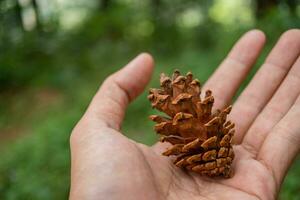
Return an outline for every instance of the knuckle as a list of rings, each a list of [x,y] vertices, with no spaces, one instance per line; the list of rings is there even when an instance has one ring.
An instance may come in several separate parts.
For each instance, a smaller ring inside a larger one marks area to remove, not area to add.
[[[241,143],[242,147],[253,157],[257,157],[256,156],[258,152],[257,148],[251,143],[248,141],[243,141],[242,145]]]
[[[108,75],[100,84],[98,88],[97,93],[98,93],[103,90],[109,90],[111,88],[115,81],[116,77],[116,71],[115,73]]]
[[[284,124],[279,124],[277,128],[278,133],[274,135],[280,141],[284,141],[293,146],[295,146],[293,145],[299,146],[300,142],[300,135],[298,130],[291,129],[288,125]]]

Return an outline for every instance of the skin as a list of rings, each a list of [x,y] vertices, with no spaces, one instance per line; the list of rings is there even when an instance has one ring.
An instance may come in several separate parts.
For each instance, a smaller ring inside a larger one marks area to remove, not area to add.
[[[70,199],[170,199],[241,199],[246,200],[263,199],[276,199],[288,169],[299,152],[300,144],[300,124],[298,120],[300,116],[300,30],[288,30],[283,34],[249,84],[235,102],[229,118],[236,123],[235,145],[234,149],[236,156],[233,164],[234,176],[229,179],[204,177],[192,172],[186,172],[173,165],[169,158],[161,155],[167,144],[158,143],[149,147],[131,140],[120,133],[121,125],[127,105],[141,93],[150,79],[153,70],[154,62],[150,54],[142,53],[123,68],[106,79],[94,97],[86,112],[72,132],[70,140],[71,146],[71,184]],[[204,86],[204,90],[210,88],[215,98],[215,108],[222,108],[230,103],[237,90],[260,54],[265,42],[265,36],[261,31],[253,30],[243,35],[235,45],[221,64]]]

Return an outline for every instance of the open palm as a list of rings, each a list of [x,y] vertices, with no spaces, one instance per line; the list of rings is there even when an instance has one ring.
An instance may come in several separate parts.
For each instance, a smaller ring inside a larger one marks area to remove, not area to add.
[[[126,106],[142,91],[150,79],[153,68],[153,59],[147,54],[141,54],[121,70],[107,78],[95,96],[85,114],[74,129],[71,136],[71,149],[72,159],[70,199],[194,199],[276,199],[286,173],[294,158],[298,153],[300,146],[300,125],[297,121],[300,117],[300,57],[300,30],[291,30],[283,34],[267,58],[250,83],[236,101],[229,118],[236,123],[236,130],[234,151],[236,155],[233,165],[234,176],[229,179],[204,177],[192,172],[186,172],[173,165],[169,158],[161,155],[167,144],[158,143],[151,147],[132,141],[119,132],[124,115]],[[265,38],[262,32],[254,30],[245,34],[236,44],[226,58],[205,85],[204,89],[211,89],[215,97],[215,108],[222,108],[230,103],[237,90],[258,57],[265,43]]]

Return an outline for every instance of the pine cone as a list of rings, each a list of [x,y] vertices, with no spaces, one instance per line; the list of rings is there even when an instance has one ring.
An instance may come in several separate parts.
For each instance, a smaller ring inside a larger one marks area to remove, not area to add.
[[[231,165],[234,158],[234,153],[232,147],[232,138],[234,134],[234,123],[226,120],[227,115],[230,113],[232,107],[230,106],[221,111],[217,110],[212,113],[214,99],[210,90],[206,90],[204,99],[200,98],[201,88],[200,84],[197,79],[193,79],[193,75],[189,72],[186,76],[182,76],[179,71],[175,70],[171,79],[164,74],[161,74],[160,81],[161,89],[150,89],[148,99],[152,102],[152,107],[167,114],[169,117],[165,117],[151,114],[150,119],[157,123],[154,128],[157,133],[161,135],[160,141],[172,143],[172,147],[163,152],[163,155],[175,157],[174,164],[178,167],[196,172],[202,175],[213,176],[219,176],[230,177],[232,174]]]

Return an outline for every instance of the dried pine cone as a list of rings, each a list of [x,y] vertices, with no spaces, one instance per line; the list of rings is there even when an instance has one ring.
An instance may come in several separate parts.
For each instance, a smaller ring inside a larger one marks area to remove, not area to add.
[[[212,114],[212,110],[214,99],[210,90],[206,91],[204,100],[200,98],[201,88],[198,79],[193,79],[193,75],[189,73],[185,76],[180,75],[179,71],[175,70],[171,79],[164,74],[161,74],[160,81],[161,89],[150,89],[148,98],[151,102],[153,107],[167,114],[170,117],[165,117],[151,114],[150,119],[157,123],[154,128],[157,133],[161,135],[160,141],[172,143],[172,147],[163,152],[163,155],[176,157],[173,163],[178,167],[196,172],[202,175],[231,177],[231,164],[234,158],[234,153],[232,147],[232,138],[234,134],[234,123],[225,120],[231,109],[231,105],[221,111],[217,110]]]

